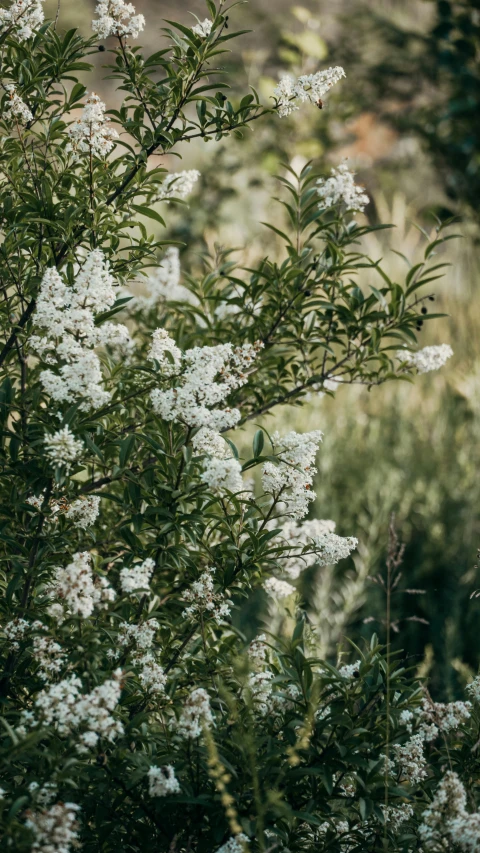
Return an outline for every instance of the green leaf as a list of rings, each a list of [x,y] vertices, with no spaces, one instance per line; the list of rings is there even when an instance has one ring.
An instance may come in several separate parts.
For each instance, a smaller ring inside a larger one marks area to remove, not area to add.
[[[260,429],[256,431],[253,441],[253,453],[254,457],[260,456],[262,452],[264,444],[264,435],[263,430]]]
[[[132,205],[132,208],[138,213],[157,222],[166,228],[166,223],[159,213],[151,208],[144,206]]]

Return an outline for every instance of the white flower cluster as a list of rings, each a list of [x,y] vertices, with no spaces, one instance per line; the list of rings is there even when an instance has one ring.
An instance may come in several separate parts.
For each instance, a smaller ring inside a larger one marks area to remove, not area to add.
[[[400,770],[402,777],[414,784],[418,784],[429,775],[426,766],[426,759],[424,753],[424,736],[420,733],[416,733],[404,744],[394,744],[392,747],[396,762]]]
[[[65,517],[72,521],[75,527],[85,529],[93,525],[99,515],[100,501],[100,496],[85,496],[73,502],[65,514]]]
[[[297,591],[295,587],[283,580],[274,577],[270,577],[264,581],[263,586],[267,593],[274,598],[280,600],[288,597]]]
[[[283,75],[274,91],[273,95],[277,102],[276,106],[280,117],[284,117],[299,109],[299,104],[308,101],[321,107],[321,101],[325,94],[338,82],[346,76],[343,67],[335,66],[313,74],[300,76],[297,80],[290,75]]]
[[[139,624],[135,624],[123,623],[120,629],[119,636],[119,641],[120,645],[125,646],[133,644],[138,648],[143,650],[151,648],[153,644],[155,634],[159,628],[159,624],[157,620],[153,618]]]
[[[271,541],[285,549],[279,558],[279,562],[288,577],[295,580],[299,577],[302,571],[316,563],[318,559],[313,542],[317,538],[335,531],[335,522],[331,520],[314,519],[305,521],[300,524],[294,520],[288,520],[284,523],[280,534]],[[271,527],[278,527],[277,519],[273,519]]]
[[[453,354],[452,348],[446,344],[435,346],[428,346],[414,353],[404,350],[398,350],[396,354],[398,359],[410,366],[416,368],[419,374],[423,374],[429,372],[440,369]]]
[[[265,463],[262,474],[262,482],[265,493],[272,495],[276,500],[280,498],[285,505],[287,515],[297,519],[302,518],[308,511],[309,503],[315,499],[316,495],[311,489],[313,478],[317,470],[314,466],[315,457],[322,438],[322,432],[318,430],[301,435],[293,431],[281,437],[277,431],[272,437],[273,444],[279,446],[280,450],[277,457],[278,465],[271,462]]]
[[[58,802],[48,809],[37,811],[28,810],[25,815],[25,825],[33,834],[33,840],[31,848],[32,853],[68,853],[78,847],[78,826],[77,814],[80,808],[77,804]]]
[[[148,277],[145,283],[148,294],[136,297],[136,303],[142,307],[149,308],[166,301],[193,303],[196,299],[189,289],[180,283],[181,271],[178,247],[169,247],[166,252],[155,272]]]
[[[352,551],[356,549],[359,540],[354,537],[341,537],[332,532],[327,532],[315,537],[314,542],[316,550],[316,562],[321,566],[333,565],[348,557]]]
[[[122,568],[120,571],[120,582],[122,590],[125,594],[137,593],[138,591],[145,592],[149,591],[149,585],[155,566],[154,559],[148,558],[140,564],[136,564],[129,568]]]
[[[58,373],[49,369],[41,371],[40,378],[45,391],[57,402],[73,402],[80,398],[79,408],[84,411],[101,406],[110,400],[111,394],[103,389],[101,384],[103,380],[99,359],[93,348],[100,345],[118,346],[122,349],[130,343],[129,331],[124,325],[107,322],[95,327],[95,316],[111,308],[116,299],[115,288],[117,284],[110,272],[109,264],[101,250],[95,249],[88,254],[71,287],[65,284],[56,269],[52,268],[45,272],[38,297],[34,319],[37,326],[44,330],[44,336],[34,335],[30,341],[32,348],[51,365],[60,365]]]
[[[207,38],[210,34],[212,29],[212,21],[207,18],[200,22],[192,28],[192,32],[198,36],[203,39]]]
[[[196,347],[183,353],[183,367],[179,386],[165,390],[156,389],[150,393],[154,411],[165,420],[170,421],[175,420],[192,427],[206,426],[213,430],[220,431],[235,426],[240,418],[239,409],[219,408],[219,404],[223,403],[231,392],[245,384],[248,379],[248,370],[253,363],[261,346],[248,344],[235,348],[230,344],[223,344],[213,347]]]
[[[156,796],[163,797],[169,794],[175,794],[180,793],[180,785],[175,775],[174,768],[170,765],[161,767],[151,766],[148,772],[149,793],[151,797]]]
[[[37,509],[40,510],[44,502],[44,498],[45,490],[38,496],[32,495],[27,498],[25,502]]]
[[[3,118],[8,119],[13,118],[18,120],[19,124],[24,126],[33,120],[33,115],[31,111],[22,99],[16,92],[16,88],[14,84],[6,84],[5,88],[9,96],[6,107],[3,113]]]
[[[328,208],[340,203],[344,203],[347,210],[362,212],[368,204],[370,200],[363,188],[355,184],[354,178],[354,174],[348,167],[347,163],[343,162],[338,168],[332,168],[330,177],[327,179],[319,179],[317,182],[317,190],[318,194],[322,200],[319,206]],[[329,380],[325,380],[324,385],[328,390],[336,390],[337,382],[334,388],[326,386]]]
[[[62,647],[50,637],[46,636],[35,636],[33,639],[33,655],[39,667],[38,672],[39,677],[44,681],[48,681],[62,670],[65,665],[67,659],[63,652]]]
[[[260,716],[265,717],[268,715],[281,715],[295,707],[295,702],[300,696],[300,691],[296,684],[278,685],[274,685],[274,674],[269,670],[250,674],[247,684],[249,690],[256,710]]]
[[[75,153],[93,154],[99,157],[104,157],[111,151],[114,145],[114,140],[118,138],[118,132],[110,126],[105,116],[106,106],[93,91],[86,101],[81,115],[68,129],[69,143],[66,150]]]
[[[10,644],[10,648],[14,651],[18,651],[20,647],[19,641],[25,638],[26,633],[30,630],[31,626],[29,622],[22,618],[19,617],[3,625],[3,631]]]
[[[66,568],[58,567],[54,570],[54,578],[49,586],[48,590],[51,597],[63,600],[69,612],[86,618],[90,616],[96,607],[103,608],[116,599],[116,594],[105,578],[92,574],[91,555],[87,552],[78,552],[73,555],[72,561]]]
[[[469,695],[474,702],[480,703],[480,676],[476,676],[475,679],[466,686],[466,690]]]
[[[203,427],[198,430],[192,439],[192,445],[195,452],[200,455],[205,455],[219,459],[226,458],[232,451],[223,438],[221,434],[207,427]]]
[[[8,32],[14,29],[17,39],[21,41],[31,38],[44,21],[43,0],[15,0],[8,9],[0,9],[0,32]]]
[[[339,673],[341,677],[345,679],[350,680],[358,676],[360,667],[362,661],[358,660],[351,664],[346,664],[339,668]]]
[[[92,21],[92,29],[102,39],[112,36],[137,38],[144,29],[145,25],[145,19],[143,15],[136,15],[135,7],[130,3],[125,3],[124,0],[101,0],[96,7],[96,12],[98,19]]]
[[[64,467],[66,473],[69,472],[73,463],[78,460],[83,450],[83,443],[75,438],[67,425],[53,434],[46,434],[44,439],[45,449],[45,453],[50,462],[57,467]]]
[[[225,459],[217,458],[211,458],[205,463],[204,470],[201,476],[201,480],[216,493],[222,493],[226,491],[237,493],[244,489],[244,485],[242,475],[242,467],[239,461],[234,458]]]
[[[37,673],[42,680],[48,681],[60,672],[66,663],[66,657],[63,653],[62,647],[50,637],[45,635],[47,629],[45,625],[38,620],[30,622],[21,618],[17,618],[5,624],[3,631],[12,651],[20,651],[20,640],[28,641],[28,647],[38,668]],[[31,639],[36,632],[42,632],[37,634]]]
[[[139,669],[139,679],[141,684],[144,689],[151,693],[163,693],[167,680],[163,667],[156,661],[153,653],[145,653],[141,655],[133,656],[132,661]]]
[[[414,809],[409,803],[402,803],[397,806],[386,806],[382,805],[381,808],[384,815],[385,821],[391,831],[397,832],[402,824],[414,816]]]
[[[132,664],[139,670],[139,679],[143,687],[151,693],[160,693],[164,691],[166,683],[166,676],[164,670],[157,662],[153,653],[149,650],[153,645],[155,633],[160,628],[157,620],[153,618],[139,624],[132,624],[124,623],[121,627],[119,634],[119,645],[124,646],[133,645],[135,648],[131,655]]]
[[[245,488],[242,476],[242,467],[239,461],[233,457],[231,448],[218,432],[207,427],[202,427],[195,435],[192,440],[193,449],[198,454],[208,457],[204,462],[204,470],[200,479],[215,492],[222,495],[226,490],[236,494]]]
[[[440,782],[434,797],[428,808],[422,813],[422,822],[419,828],[419,835],[423,845],[422,849],[431,853],[449,853],[453,848],[464,853],[475,853],[479,850],[480,834],[480,812],[469,814],[466,807],[467,803],[466,791],[463,784],[455,772],[448,771]]]
[[[214,576],[215,568],[207,568],[183,595],[184,600],[190,603],[188,607],[183,611],[183,615],[190,618],[197,614],[208,613],[219,623],[230,614],[230,606],[225,602],[223,594],[215,592],[213,574]]]
[[[266,644],[266,634],[260,634],[249,645],[248,653],[250,660],[255,666],[264,665],[268,657],[268,647]]]
[[[427,742],[435,739],[440,732],[445,734],[451,731],[455,730],[471,716],[471,703],[467,702],[457,701],[449,703],[435,703],[428,699],[424,699],[418,718],[420,722],[420,726],[419,730]]]
[[[62,735],[68,735],[79,729],[83,729],[76,749],[82,753],[96,746],[101,737],[111,741],[117,736],[123,734],[123,725],[111,715],[120,700],[122,672],[119,668],[113,673],[113,677],[86,694],[81,694],[82,682],[77,676],[73,675],[39,692],[34,703],[38,717],[28,711],[23,713],[23,723],[30,726],[41,725],[53,726]]]
[[[233,837],[232,837],[215,852],[218,853],[244,853],[248,849],[247,845],[249,840],[245,834],[240,833]]]
[[[213,723],[213,718],[210,706],[209,696],[207,692],[204,688],[196,688],[190,694],[184,703],[181,715],[178,721],[172,720],[172,726],[180,736],[186,739],[196,739],[201,735],[204,727],[209,728]]]
[[[157,361],[163,374],[168,377],[173,376],[181,370],[182,353],[166,330],[158,327],[153,334],[152,343],[148,355],[149,359]]]
[[[176,173],[171,173],[166,176],[156,198],[158,201],[174,199],[183,201],[189,196],[200,176],[199,170],[186,170]]]
[[[415,722],[418,726],[417,734],[421,735],[425,741],[429,742],[434,740],[440,732],[446,734],[456,729],[471,716],[471,702],[456,701],[449,703],[435,703],[429,698],[425,698],[421,707],[414,712],[409,710],[401,711],[400,720],[411,734]]]
[[[58,793],[58,788],[56,784],[52,782],[48,782],[41,786],[39,783],[34,781],[28,785],[28,790],[29,792],[35,800],[36,805],[40,805],[42,808],[48,806],[56,797]]]

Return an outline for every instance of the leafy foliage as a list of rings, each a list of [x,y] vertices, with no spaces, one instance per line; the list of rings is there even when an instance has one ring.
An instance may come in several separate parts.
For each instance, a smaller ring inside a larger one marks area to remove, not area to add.
[[[294,635],[257,639],[256,652],[229,622],[228,611],[269,578],[284,585],[289,561],[335,560],[355,546],[328,531],[290,542],[287,525],[307,511],[318,434],[279,436],[258,430],[249,459],[240,460],[230,427],[272,411],[279,402],[300,403],[309,389],[330,390],[327,380],[370,385],[411,376],[414,370],[396,349],[414,345],[430,286],[441,265],[432,262],[443,231],[399,285],[359,250],[359,241],[371,226],[357,224],[344,206],[321,207],[311,165],[284,178],[286,226],[278,230],[284,259],[262,258],[252,269],[236,265],[227,250],[197,263],[185,278],[183,297],[142,302],[138,280],[157,263],[164,244],[150,231],[177,200],[164,168],[149,166],[151,154],[171,152],[195,136],[217,139],[238,131],[266,113],[253,92],[234,104],[223,95],[215,60],[231,37],[227,9],[208,0],[210,34],[171,23],[165,31],[170,45],[147,59],[119,35],[109,70],[126,99],[106,122],[96,100],[76,81],[96,43],[72,31],[61,37],[50,22],[22,42],[9,27],[2,34],[5,85],[13,85],[32,116],[14,114],[11,89],[5,89],[1,128],[2,329],[1,540],[3,660],[2,695],[3,830],[12,850],[54,850],[50,824],[52,801],[81,806],[69,829],[87,851],[131,850],[208,851],[231,840],[234,847],[344,850],[417,849],[419,817],[440,774],[447,747],[431,747],[432,765],[422,790],[399,765],[394,773],[385,757],[395,739],[402,743],[411,733],[401,711],[420,709],[421,690],[373,639],[357,662],[339,670],[314,656],[315,639],[301,600],[290,597]],[[463,715],[471,727],[451,738],[450,753],[468,783],[478,770],[473,745],[477,711]],[[242,473],[262,467],[262,488],[232,488]],[[412,804],[399,828],[387,808]],[[373,279],[366,291],[355,283],[355,272],[367,268]],[[170,770],[153,785],[151,769],[164,767]],[[207,428],[214,417],[225,421],[216,431]],[[92,389],[98,386],[105,399],[95,403]]]

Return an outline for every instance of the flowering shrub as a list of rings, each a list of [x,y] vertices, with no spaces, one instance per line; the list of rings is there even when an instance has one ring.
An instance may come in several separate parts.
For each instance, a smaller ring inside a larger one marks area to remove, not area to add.
[[[216,56],[231,37],[227,10],[207,0],[208,18],[190,27],[169,23],[166,48],[147,58],[134,43],[146,24],[132,5],[119,0],[98,3],[91,39],[44,21],[41,0],[18,0],[0,15],[4,88],[1,110],[2,348],[1,421],[2,721],[1,821],[7,847],[20,851],[183,851],[419,849],[475,848],[478,813],[466,794],[477,771],[478,684],[472,683],[468,702],[438,706],[380,649],[375,638],[359,660],[336,667],[315,656],[315,633],[294,585],[304,568],[346,560],[358,541],[336,535],[333,521],[305,520],[315,496],[312,486],[322,432],[278,434],[257,429],[250,458],[240,459],[233,430],[284,403],[298,404],[307,393],[334,393],[340,383],[377,384],[439,367],[451,353],[445,348],[415,352],[440,237],[426,249],[426,262],[411,269],[403,286],[393,282],[359,250],[359,239],[372,227],[354,220],[369,200],[344,164],[324,181],[308,165],[298,176],[286,167],[286,230],[274,228],[285,246],[281,259],[262,258],[252,269],[235,265],[227,251],[182,274],[178,247],[166,246],[151,233],[196,187],[197,171],[169,173],[148,158],[173,151],[190,138],[221,139],[261,118],[267,112],[254,92],[232,104],[217,81]],[[250,645],[230,621],[239,602],[262,585],[274,608],[289,607],[296,623],[292,636],[257,636]],[[124,106],[113,111],[77,81],[98,38],[112,39],[110,73],[125,96]],[[345,75],[338,67],[277,87],[270,107],[282,117],[302,102],[314,102]],[[367,267],[373,278],[368,292],[355,285],[355,271]]]

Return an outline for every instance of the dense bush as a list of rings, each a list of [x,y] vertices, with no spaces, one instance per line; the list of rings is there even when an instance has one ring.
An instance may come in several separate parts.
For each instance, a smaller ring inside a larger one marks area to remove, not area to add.
[[[360,252],[358,240],[370,229],[353,218],[369,201],[344,164],[318,181],[311,166],[280,176],[287,225],[275,231],[284,243],[283,255],[243,269],[227,250],[195,261],[181,280],[178,247],[166,247],[151,233],[195,185],[196,172],[170,173],[150,160],[199,135],[207,141],[234,134],[266,113],[254,92],[233,103],[226,98],[217,58],[233,36],[227,10],[206,0],[210,17],[190,28],[169,22],[166,48],[147,58],[132,44],[144,28],[143,18],[121,0],[99,3],[93,31],[113,45],[109,71],[125,96],[124,107],[112,112],[77,80],[97,42],[43,20],[41,0],[18,0],[0,15],[3,70],[1,173],[2,347],[2,499],[2,830],[9,849],[64,853],[80,845],[87,851],[317,850],[417,850],[420,838],[425,850],[476,849],[478,834],[474,784],[478,776],[478,680],[469,687],[471,703],[436,704],[376,638],[336,668],[318,658],[308,604],[293,586],[306,566],[334,564],[354,551],[356,538],[336,536],[333,521],[303,520],[309,511],[320,432],[279,434],[257,429],[250,456],[240,461],[233,430],[284,403],[298,404],[311,389],[330,394],[341,383],[378,384],[438,368],[451,355],[447,346],[414,350],[438,267],[434,257],[442,232],[400,286]],[[246,639],[230,619],[233,610],[258,586],[269,595],[272,608],[291,610],[294,632]],[[336,67],[305,78],[281,80],[271,102],[279,120],[306,100],[313,109],[344,73]],[[394,584],[400,557],[392,531],[385,588]],[[367,289],[354,279],[360,269],[372,276]]]

